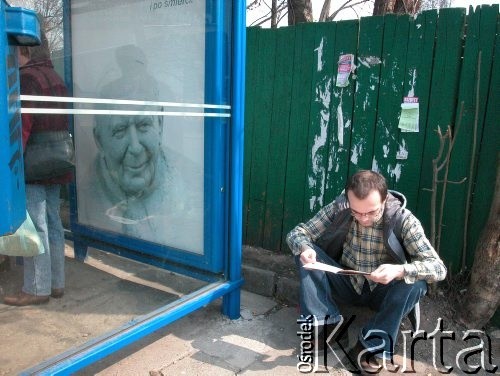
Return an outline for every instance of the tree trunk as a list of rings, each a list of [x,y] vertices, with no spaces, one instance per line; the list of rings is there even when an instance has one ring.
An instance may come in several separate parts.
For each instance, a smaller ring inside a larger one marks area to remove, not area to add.
[[[387,13],[392,13],[394,6],[394,4],[396,0],[375,0],[374,6],[373,15],[383,15]]]
[[[500,300],[500,186],[500,154],[497,165],[496,181],[492,205],[486,225],[482,232],[475,250],[474,263],[471,272],[471,277],[469,286],[463,300],[463,304],[459,319],[467,328],[479,329],[485,326],[494,314],[498,307]]]
[[[278,21],[277,20],[278,17],[277,12],[277,0],[272,0],[271,11],[271,28],[277,28]]]
[[[320,15],[319,22],[326,22],[330,14],[331,0],[325,0],[323,4],[322,9]]]
[[[419,12],[422,4],[422,0],[375,0],[374,7],[373,15],[383,15],[389,13],[403,14],[407,14],[414,15]]]
[[[313,22],[313,18],[312,5],[311,0],[288,0],[288,25],[294,25],[299,23],[308,22]]]

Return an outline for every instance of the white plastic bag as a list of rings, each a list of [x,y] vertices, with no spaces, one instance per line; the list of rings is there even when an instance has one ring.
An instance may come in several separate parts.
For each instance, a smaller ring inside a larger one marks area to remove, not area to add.
[[[27,211],[26,213],[26,219],[14,234],[2,236],[0,236],[0,254],[11,256],[17,256],[30,257],[45,253],[45,250],[43,244],[31,219]]]

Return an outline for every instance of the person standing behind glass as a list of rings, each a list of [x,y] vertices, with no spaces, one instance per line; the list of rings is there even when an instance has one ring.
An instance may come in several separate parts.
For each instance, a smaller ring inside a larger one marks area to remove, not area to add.
[[[37,256],[24,258],[24,283],[21,292],[14,295],[4,297],[4,303],[8,305],[21,306],[43,304],[49,302],[49,297],[60,298],[64,295],[65,278],[64,271],[64,232],[60,216],[60,193],[61,185],[69,183],[72,179],[72,173],[67,173],[63,176],[40,181],[26,181],[26,202],[27,210],[42,240],[46,253]],[[47,38],[42,31],[42,45],[34,47],[20,47],[19,54],[20,76],[20,92],[24,95],[57,96],[67,96],[67,89],[63,81],[56,72],[51,61]],[[38,132],[67,130],[69,126],[69,120],[67,115],[44,114],[22,114],[22,129],[23,147],[25,149],[30,135]],[[54,108],[61,108],[62,104],[55,102],[27,102],[23,105],[27,107]]]

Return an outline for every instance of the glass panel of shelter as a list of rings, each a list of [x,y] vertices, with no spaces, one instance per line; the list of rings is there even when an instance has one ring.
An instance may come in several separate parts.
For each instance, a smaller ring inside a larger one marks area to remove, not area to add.
[[[115,0],[109,1],[73,0],[65,3],[70,16],[65,19],[67,30],[71,30],[71,41],[65,40],[67,48],[52,54],[56,70],[68,83],[72,96],[68,102],[74,136],[76,156],[75,183],[63,196],[61,214],[70,239],[66,241],[66,285],[63,299],[50,299],[50,304],[21,309],[2,309],[0,316],[4,338],[11,337],[10,345],[2,350],[4,361],[0,370],[13,374],[90,340],[207,285],[209,280],[223,278],[221,272],[207,279],[195,278],[97,249],[99,244],[90,244],[85,262],[76,261],[69,229],[90,236],[119,239],[119,246],[136,243],[135,251],[143,245],[148,249],[143,255],[158,257],[164,249],[184,253],[189,257],[206,259],[207,212],[213,209],[206,176],[212,172],[206,162],[207,146],[206,115],[211,107],[206,105],[206,42],[207,28],[205,2],[171,2],[153,2]],[[11,270],[0,273],[0,281],[5,294],[14,292],[22,286],[23,263],[19,259],[11,261]],[[228,111],[223,106],[216,111]]]

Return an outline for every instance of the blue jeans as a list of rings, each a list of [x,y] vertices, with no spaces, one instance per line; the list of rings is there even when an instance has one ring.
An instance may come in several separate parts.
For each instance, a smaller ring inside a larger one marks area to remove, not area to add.
[[[51,289],[58,288],[64,288],[65,281],[64,268],[64,232],[60,216],[60,185],[44,185],[26,184],[26,202],[27,210],[36,228],[45,248],[45,253],[34,257],[25,257],[23,261],[24,267],[24,281],[23,292],[34,295],[50,295]]]
[[[299,270],[300,280],[300,305],[301,315],[314,315],[318,321],[318,325],[334,324],[340,321],[341,314],[337,303],[368,307],[375,311],[374,314],[362,329],[359,338],[364,347],[368,349],[377,349],[377,356],[383,350],[385,357],[390,358],[393,353],[401,321],[413,308],[418,301],[427,292],[427,285],[425,281],[418,281],[413,284],[408,284],[403,281],[395,280],[386,285],[378,284],[372,292],[366,282],[361,295],[356,292],[351,284],[349,276],[314,270],[308,270],[301,267],[300,257],[296,255],[295,260]],[[317,261],[338,267],[342,267],[327,255],[321,248],[315,247]]]

